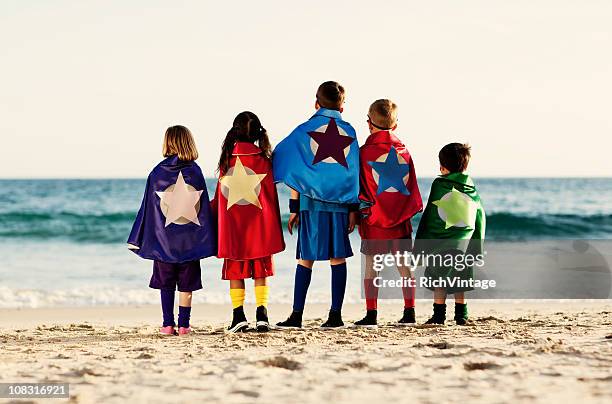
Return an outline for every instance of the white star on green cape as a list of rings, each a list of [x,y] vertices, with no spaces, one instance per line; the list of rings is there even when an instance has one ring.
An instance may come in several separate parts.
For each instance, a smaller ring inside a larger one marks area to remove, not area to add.
[[[445,228],[447,229],[454,226],[459,227],[473,227],[476,217],[477,207],[473,200],[468,196],[457,190],[453,186],[452,191],[447,193],[438,200],[431,202],[438,207],[438,213],[445,222]]]

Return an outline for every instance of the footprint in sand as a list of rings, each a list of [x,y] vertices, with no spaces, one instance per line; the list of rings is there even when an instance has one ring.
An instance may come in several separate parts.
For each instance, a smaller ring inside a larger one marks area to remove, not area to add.
[[[491,362],[466,362],[468,363],[464,363],[464,369],[468,371],[482,370],[497,369],[502,367],[501,365]]]
[[[65,373],[61,376],[70,377],[82,377],[86,375],[91,376],[103,376],[102,374],[95,371],[89,368],[86,367],[78,369],[74,369],[67,373]]]
[[[276,357],[260,361],[260,363],[267,367],[274,367],[281,368],[289,370],[296,370],[300,369],[304,366],[297,361],[291,360],[282,356],[276,356]]]

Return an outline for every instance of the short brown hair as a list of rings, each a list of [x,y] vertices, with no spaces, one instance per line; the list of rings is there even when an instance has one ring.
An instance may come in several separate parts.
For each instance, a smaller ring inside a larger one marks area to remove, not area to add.
[[[391,129],[397,125],[397,105],[389,99],[380,99],[372,103],[369,109],[368,116],[372,124],[379,129]]]
[[[439,157],[440,165],[448,170],[449,172],[454,173],[462,172],[466,170],[471,156],[470,151],[472,150],[468,144],[455,143],[451,143],[444,146],[439,153]]]
[[[165,133],[163,145],[163,156],[168,157],[176,154],[180,160],[187,161],[195,161],[198,157],[198,153],[194,139],[189,129],[181,125],[176,125],[168,128]]]
[[[324,108],[338,110],[342,107],[345,99],[345,91],[342,85],[334,81],[327,81],[320,85],[317,91],[316,98],[320,106]]]

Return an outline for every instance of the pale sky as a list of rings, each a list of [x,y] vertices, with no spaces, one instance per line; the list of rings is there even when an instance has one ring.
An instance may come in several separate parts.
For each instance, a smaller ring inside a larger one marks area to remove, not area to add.
[[[0,7],[0,123],[1,144],[0,177],[144,177],[161,158],[161,143],[166,126],[183,123],[193,131],[200,151],[199,163],[207,175],[213,175],[222,141],[236,114],[247,109],[258,114],[275,144],[313,113],[314,95],[319,82],[332,79],[341,82],[348,91],[344,117],[356,127],[361,144],[367,136],[366,115],[369,104],[377,98],[390,98],[400,106],[398,133],[412,153],[418,176],[432,176],[438,174],[437,151],[450,141],[470,142],[473,156],[469,172],[475,176],[612,176],[612,2],[604,0],[444,1],[213,1],[67,1],[1,0]]]

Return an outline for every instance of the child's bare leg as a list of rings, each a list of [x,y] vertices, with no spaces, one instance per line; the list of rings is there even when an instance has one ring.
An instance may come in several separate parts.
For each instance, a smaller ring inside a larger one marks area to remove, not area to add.
[[[465,296],[464,292],[458,292],[454,294],[454,297],[455,303],[464,304],[465,302]]]
[[[257,278],[255,279],[254,280],[254,285],[255,287],[260,286],[267,286],[267,278]],[[244,286],[244,283],[243,284]]]
[[[445,304],[447,293],[446,295],[446,290],[443,288],[435,288],[434,291],[434,303],[437,304]]]
[[[304,267],[311,269],[313,268],[314,262],[313,260],[307,260],[299,259],[298,262],[298,264]]]
[[[345,258],[331,258],[330,260],[330,264],[333,265],[337,265],[344,264],[346,262]]]
[[[245,283],[243,279],[238,279],[234,280],[230,280],[230,289],[245,289]]]
[[[186,307],[191,307],[192,303],[192,292],[179,292],[179,306]]]
[[[372,279],[376,277],[377,273],[374,269],[374,255],[364,255],[365,259],[364,278],[365,279]]]

